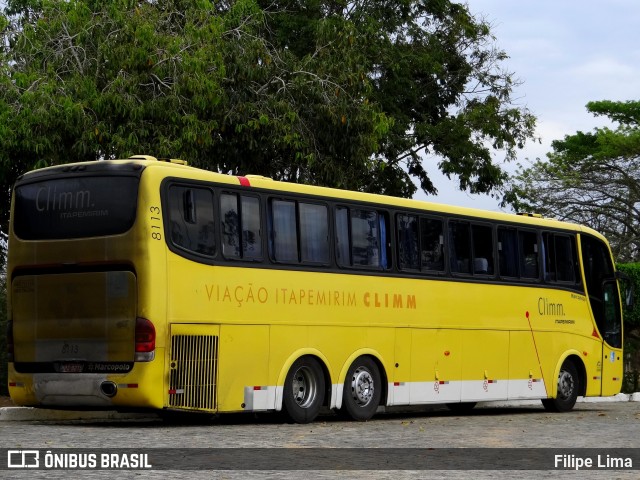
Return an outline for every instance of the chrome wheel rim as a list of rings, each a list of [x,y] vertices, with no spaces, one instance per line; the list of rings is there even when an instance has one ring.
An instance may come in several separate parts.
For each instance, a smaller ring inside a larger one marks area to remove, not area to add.
[[[568,399],[572,396],[574,388],[574,380],[572,376],[569,372],[562,370],[559,375],[558,384],[558,396],[564,399]]]
[[[294,372],[292,386],[294,399],[297,405],[302,408],[308,408],[314,401],[318,392],[318,383],[316,378],[310,368],[306,366],[302,366]]]
[[[371,401],[374,395],[375,388],[373,376],[369,370],[363,367],[358,367],[354,372],[351,379],[351,394],[357,405],[362,406],[368,405]]]

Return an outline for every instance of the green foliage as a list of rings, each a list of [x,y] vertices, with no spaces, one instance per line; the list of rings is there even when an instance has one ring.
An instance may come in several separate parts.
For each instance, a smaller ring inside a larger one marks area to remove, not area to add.
[[[537,161],[527,168],[521,167],[512,180],[505,202],[513,205],[516,210],[534,212],[590,226],[604,234],[611,243],[616,259],[621,262],[630,262],[640,260],[640,167],[640,101],[620,102],[602,101],[589,103],[586,108],[596,115],[603,115],[620,124],[614,129],[597,127],[593,132],[579,132],[552,143],[553,151],[548,154],[548,161]]]
[[[0,279],[0,395],[8,395],[8,382],[7,359],[7,350],[6,335],[8,326],[7,311],[7,302],[6,277],[3,275]]]
[[[7,346],[6,337],[8,325],[7,294],[6,265],[6,237],[0,233],[0,395],[8,395],[8,389],[7,353]]]
[[[0,186],[6,198],[17,175],[38,166],[143,153],[186,159],[193,165],[234,174],[257,173],[278,179],[408,196],[415,192],[414,178],[426,192],[436,192],[428,176],[436,167],[460,181],[460,188],[489,193],[504,181],[504,172],[492,162],[490,146],[503,149],[508,160],[533,132],[534,117],[525,109],[511,106],[512,75],[499,67],[507,55],[495,48],[488,24],[471,16],[466,6],[446,0],[411,1],[231,0],[221,2],[172,0],[162,2],[119,0],[10,0],[0,22]],[[8,202],[0,210],[0,227],[7,228]],[[436,155],[439,165],[427,163]]]
[[[623,391],[626,393],[636,392],[640,390],[640,303],[639,299],[640,293],[640,263],[630,263],[628,264],[618,264],[616,268],[630,278],[628,281],[623,282],[623,288],[632,288],[634,295],[634,302],[632,306],[624,305],[624,331],[625,375],[623,385]]]
[[[628,285],[624,285],[630,287],[634,293],[634,304],[630,307],[625,306],[624,315],[625,324],[630,326],[640,327],[640,303],[638,300],[638,295],[640,295],[640,263],[631,263],[627,264],[618,264],[617,269],[629,277]]]
[[[378,166],[365,189],[407,196],[415,192],[411,177],[415,178],[426,192],[436,192],[428,176],[430,168],[425,160],[426,156],[438,156],[441,160],[438,167],[449,176],[458,177],[461,188],[477,192],[487,192],[500,185],[505,178],[503,171],[493,163],[487,143],[505,150],[507,159],[512,159],[516,148],[533,134],[534,118],[525,110],[509,107],[509,97],[513,83],[512,75],[498,68],[507,55],[493,47],[488,25],[471,17],[465,6],[444,1],[413,2],[398,0],[389,2],[306,2],[286,1],[278,2],[277,6],[286,7],[290,15],[273,15],[274,42],[288,47],[301,55],[309,55],[315,42],[303,41],[329,17],[337,31],[359,55],[355,58],[360,64],[368,86],[366,101],[374,103],[393,120],[373,155],[373,164]],[[285,33],[296,31],[294,38]]]

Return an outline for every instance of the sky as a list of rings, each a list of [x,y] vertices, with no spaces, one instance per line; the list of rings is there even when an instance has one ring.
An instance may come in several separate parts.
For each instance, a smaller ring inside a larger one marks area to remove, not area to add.
[[[585,110],[588,101],[605,100],[623,101],[640,99],[640,0],[466,0],[470,12],[477,17],[483,18],[490,24],[498,46],[511,57],[502,64],[523,84],[516,88],[513,97],[517,105],[526,106],[537,118],[536,136],[540,138],[540,143],[530,142],[518,154],[517,162],[524,164],[537,158],[546,159],[546,153],[551,151],[551,142],[579,131],[593,131],[594,127],[612,126],[606,118],[594,116]],[[457,191],[457,183],[439,175],[434,182],[440,192],[435,197],[417,193],[415,198],[437,202],[499,211],[498,201],[485,195],[474,196]],[[515,162],[505,166],[509,172],[516,168]],[[498,153],[496,157],[500,162],[505,155]]]

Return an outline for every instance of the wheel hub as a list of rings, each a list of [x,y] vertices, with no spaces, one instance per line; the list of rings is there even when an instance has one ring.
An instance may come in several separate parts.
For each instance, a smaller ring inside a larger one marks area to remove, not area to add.
[[[559,378],[558,385],[559,395],[566,399],[572,395],[574,386],[574,382],[572,377],[567,371],[562,371]]]
[[[375,387],[372,375],[368,370],[360,366],[353,374],[351,386],[353,398],[359,406],[366,406],[371,400],[374,394],[374,389]]]
[[[293,377],[292,387],[294,400],[300,407],[305,408],[312,404],[316,396],[317,390],[316,380],[309,368],[305,367],[298,368]]]

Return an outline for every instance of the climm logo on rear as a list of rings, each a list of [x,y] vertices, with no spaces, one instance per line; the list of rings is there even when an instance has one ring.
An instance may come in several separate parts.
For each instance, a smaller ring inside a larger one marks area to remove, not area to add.
[[[36,210],[39,212],[59,212],[61,218],[97,217],[109,215],[109,210],[105,209],[88,210],[95,207],[95,203],[92,202],[91,190],[67,191],[58,192],[56,187],[47,186],[39,188],[36,194],[35,203]]]
[[[35,203],[37,211],[42,212],[76,210],[91,208],[95,206],[91,201],[91,194],[90,190],[70,191],[57,192],[57,187],[44,186],[39,188],[36,194]]]

